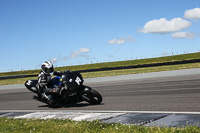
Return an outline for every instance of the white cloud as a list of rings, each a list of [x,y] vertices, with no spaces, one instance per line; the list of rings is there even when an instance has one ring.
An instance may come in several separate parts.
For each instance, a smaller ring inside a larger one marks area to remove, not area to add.
[[[123,44],[127,42],[134,42],[137,40],[135,39],[131,36],[127,36],[125,37],[119,37],[119,39],[115,39],[108,41],[108,43],[113,44],[119,44],[117,45]]]
[[[81,48],[77,51],[72,52],[70,56],[66,56],[58,57],[59,58],[56,57],[49,60],[51,62],[54,64],[58,62],[59,61],[63,61],[67,60],[71,58],[75,58],[79,56],[81,53],[82,55],[80,56],[87,58],[88,60],[89,56],[83,53],[87,53],[90,52],[90,49],[86,48]]]
[[[140,32],[147,33],[154,33],[161,34],[173,32],[179,31],[183,29],[187,28],[192,25],[192,23],[188,21],[178,17],[179,18],[174,18],[168,21],[168,20],[165,19],[167,18],[163,18],[152,20],[148,22],[144,25],[143,29],[139,30]]]
[[[188,31],[186,32],[177,32],[172,34],[173,39],[174,38],[181,39],[186,39],[186,38],[190,39],[194,39],[194,37],[200,35],[196,33],[193,33]]]
[[[83,53],[87,53],[90,52],[90,49],[86,48],[81,48],[77,51],[72,52],[71,57],[74,58],[78,57],[79,55]]]
[[[124,44],[125,42],[126,41],[122,38],[118,39],[114,39],[109,41],[110,44]]]
[[[186,10],[184,14],[184,18],[193,19],[200,19],[200,8],[193,8],[195,9]]]
[[[50,62],[54,63],[53,64],[57,62],[59,60],[56,58],[52,58],[54,59],[50,59]]]

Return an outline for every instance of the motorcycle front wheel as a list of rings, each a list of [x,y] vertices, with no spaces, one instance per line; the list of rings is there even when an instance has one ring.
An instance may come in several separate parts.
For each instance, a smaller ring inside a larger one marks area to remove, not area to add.
[[[91,104],[100,104],[102,101],[102,97],[100,93],[93,89],[90,89],[90,91],[84,91],[82,95],[82,99]]]

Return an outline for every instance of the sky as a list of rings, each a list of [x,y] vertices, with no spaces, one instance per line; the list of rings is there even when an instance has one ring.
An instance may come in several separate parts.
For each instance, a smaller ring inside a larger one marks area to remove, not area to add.
[[[188,53],[200,52],[200,0],[0,0],[0,72],[40,69],[42,63],[46,61],[51,61],[55,67],[81,65],[95,63],[119,61],[140,59],[173,55]]]

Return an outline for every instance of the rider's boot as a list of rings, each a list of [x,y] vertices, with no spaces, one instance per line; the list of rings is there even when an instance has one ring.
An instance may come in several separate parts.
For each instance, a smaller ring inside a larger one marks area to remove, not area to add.
[[[52,99],[52,95],[46,95],[44,91],[42,94],[42,99],[47,99],[45,100],[50,101]]]

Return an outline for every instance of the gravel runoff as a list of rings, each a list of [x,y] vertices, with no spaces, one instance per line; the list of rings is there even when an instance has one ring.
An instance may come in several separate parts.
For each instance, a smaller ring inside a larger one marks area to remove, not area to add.
[[[165,77],[182,76],[187,75],[200,74],[200,68],[195,68],[197,69],[190,69],[176,70],[170,71],[154,72],[150,73],[136,74],[125,75],[111,76],[102,77],[90,78],[85,78],[84,81],[86,83],[101,82],[112,81],[123,80],[138,79],[155,78]],[[24,88],[24,84],[17,84],[13,85],[4,85],[0,86],[0,90],[16,89],[20,89]]]

